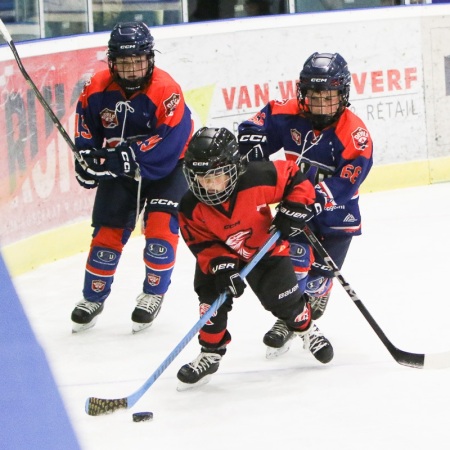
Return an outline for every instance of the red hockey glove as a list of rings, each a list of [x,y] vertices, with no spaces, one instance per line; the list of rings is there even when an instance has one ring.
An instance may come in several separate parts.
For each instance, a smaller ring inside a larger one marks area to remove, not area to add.
[[[231,258],[217,258],[210,263],[211,271],[215,276],[215,282],[217,290],[221,294],[225,292],[229,293],[233,297],[240,297],[244,292],[246,285],[242,278],[240,276],[238,270],[238,265],[236,260]]]
[[[301,233],[303,228],[308,221],[314,217],[315,213],[314,205],[306,205],[299,203],[295,203],[287,201],[283,201],[276,207],[277,213],[273,220],[273,226],[281,232],[282,237],[286,238],[296,236]]]

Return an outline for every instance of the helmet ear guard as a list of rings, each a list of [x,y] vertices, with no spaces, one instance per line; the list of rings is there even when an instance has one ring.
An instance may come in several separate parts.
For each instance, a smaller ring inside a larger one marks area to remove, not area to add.
[[[195,133],[190,142],[185,155],[183,169],[186,178],[190,189],[197,198],[203,203],[210,205],[217,205],[226,201],[233,193],[239,177],[245,170],[245,166],[241,159],[237,142],[235,137],[227,128],[209,128],[205,127],[200,129]],[[199,181],[199,177],[207,177],[210,179],[216,179],[225,175],[229,178],[224,190],[208,192]]]
[[[350,105],[349,100],[351,76],[347,63],[343,57],[338,53],[321,53],[315,52],[306,61],[300,73],[299,80],[297,86],[297,98],[299,103],[304,111],[306,116],[312,121],[315,128],[322,129],[339,119],[346,107]],[[308,103],[307,94],[308,91],[320,92],[325,91],[333,91],[337,90],[340,96],[339,106],[334,114],[313,114],[310,110]]]

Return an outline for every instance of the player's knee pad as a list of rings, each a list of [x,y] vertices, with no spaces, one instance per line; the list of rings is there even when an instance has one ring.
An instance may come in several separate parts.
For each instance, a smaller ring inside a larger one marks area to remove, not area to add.
[[[294,243],[290,243],[290,255],[291,259],[297,279],[299,287],[301,292],[304,292],[306,287],[306,279],[309,271],[314,260],[314,258],[311,246],[307,244],[292,242]]]
[[[322,275],[308,275],[306,282],[305,292],[310,295],[314,297],[322,297],[328,294],[331,290],[333,283],[333,279],[325,277]]]

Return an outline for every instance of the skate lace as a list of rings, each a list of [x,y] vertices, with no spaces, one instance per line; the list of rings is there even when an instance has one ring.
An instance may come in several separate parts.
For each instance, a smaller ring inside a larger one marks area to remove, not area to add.
[[[313,300],[311,300],[311,307],[316,310],[320,309],[323,312],[325,310],[328,300],[328,296],[324,296],[322,297],[313,297]]]
[[[137,299],[137,303],[138,303],[136,307],[137,308],[144,310],[152,314],[158,309],[162,301],[163,297],[163,295],[148,294],[142,293]]]
[[[202,352],[196,359],[188,364],[198,375],[202,372],[207,370],[210,366],[221,361],[221,355],[212,353],[204,353]]]
[[[91,314],[101,307],[101,303],[97,302],[93,302],[85,300],[77,304],[76,308],[83,310],[90,314]]]
[[[312,330],[309,332],[307,336],[305,336],[305,344],[308,339],[309,343],[309,347],[310,351],[314,354],[320,350],[328,345],[327,341],[326,340],[321,332],[315,324],[313,324]]]
[[[285,338],[290,332],[285,323],[285,322],[280,319],[278,319],[275,323],[270,331],[271,334],[274,334],[282,337]]]

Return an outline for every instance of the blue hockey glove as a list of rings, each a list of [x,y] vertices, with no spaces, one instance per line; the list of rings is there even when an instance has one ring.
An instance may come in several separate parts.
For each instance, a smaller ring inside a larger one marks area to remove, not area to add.
[[[267,146],[267,137],[264,133],[248,131],[239,133],[238,139],[239,151],[243,159],[248,162],[253,161],[259,161],[267,159],[264,151]]]
[[[105,166],[107,170],[116,175],[120,175],[129,177],[134,179],[137,176],[139,168],[137,163],[135,159],[135,155],[133,149],[126,144],[122,144],[114,148],[107,149],[107,155],[105,161]]]
[[[303,228],[307,222],[313,218],[316,214],[314,205],[306,205],[299,203],[295,203],[287,201],[282,201],[276,208],[277,212],[272,222],[273,226],[280,231],[283,238],[286,238],[296,236],[301,233]]]
[[[79,161],[75,158],[75,175],[76,179],[80,186],[81,186],[86,189],[92,189],[97,187],[98,185],[98,180],[94,178],[85,171],[82,167]]]
[[[246,285],[242,278],[240,276],[238,270],[238,265],[236,260],[231,258],[217,258],[210,263],[211,271],[215,276],[215,282],[217,290],[221,294],[225,292],[229,293],[233,297],[240,297],[244,292]]]
[[[104,162],[101,162],[101,159],[105,158],[109,149],[105,149],[84,149],[78,151],[79,158],[77,158],[75,167],[76,173],[81,175],[84,180],[95,180],[99,181],[103,179],[112,179],[118,176],[109,171]]]

